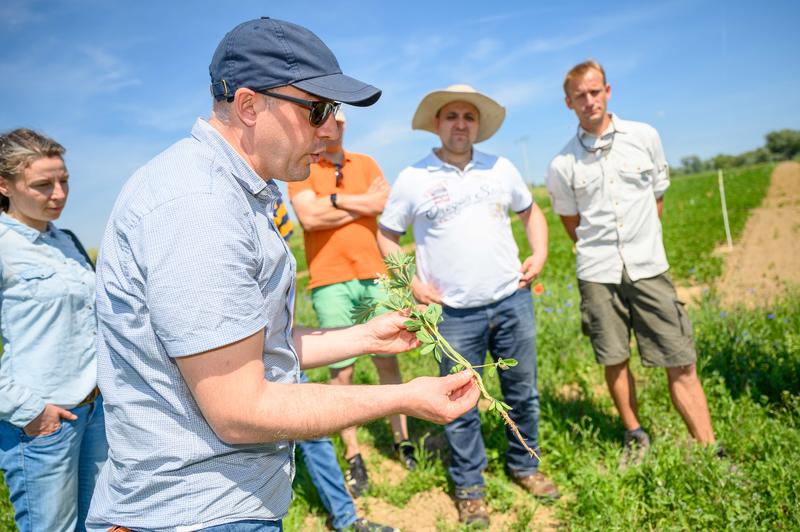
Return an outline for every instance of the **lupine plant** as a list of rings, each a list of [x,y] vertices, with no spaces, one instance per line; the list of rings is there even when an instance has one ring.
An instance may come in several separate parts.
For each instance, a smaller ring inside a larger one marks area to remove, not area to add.
[[[466,369],[471,371],[480,390],[482,397],[489,401],[489,411],[497,413],[511,429],[526,450],[534,457],[539,458],[537,454],[525,441],[516,424],[508,414],[511,408],[508,404],[491,396],[488,392],[476,367],[493,367],[499,370],[507,370],[517,365],[517,360],[500,358],[493,363],[474,366],[449,344],[439,331],[437,325],[442,319],[442,307],[438,304],[432,303],[423,309],[412,295],[411,284],[415,274],[414,256],[400,252],[385,257],[388,275],[380,275],[376,281],[384,291],[385,295],[383,300],[366,302],[354,308],[353,317],[356,322],[364,322],[374,316],[378,307],[406,313],[409,319],[404,324],[409,332],[414,332],[421,344],[420,353],[424,355],[432,354],[439,363],[444,355],[455,363],[450,373],[455,373]]]

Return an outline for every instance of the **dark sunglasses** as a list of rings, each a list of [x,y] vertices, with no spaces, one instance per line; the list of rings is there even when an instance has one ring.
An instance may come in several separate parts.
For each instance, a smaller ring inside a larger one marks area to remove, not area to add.
[[[336,164],[335,167],[335,180],[336,178],[335,184],[336,188],[341,187],[343,179],[342,165],[340,164]]]
[[[309,110],[309,122],[312,127],[317,128],[321,127],[330,115],[338,110],[341,105],[340,102],[306,100],[279,93],[271,92],[267,90],[261,90],[256,92],[278,99],[285,100],[305,108]]]

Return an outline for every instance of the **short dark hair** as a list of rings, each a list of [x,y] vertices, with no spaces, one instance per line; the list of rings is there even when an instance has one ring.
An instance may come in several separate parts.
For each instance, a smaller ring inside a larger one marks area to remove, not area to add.
[[[62,145],[50,138],[33,130],[26,128],[18,128],[0,136],[0,176],[9,181],[13,181],[24,173],[25,169],[38,159],[56,157],[62,158],[66,150]],[[10,206],[10,199],[0,193],[0,211],[6,212]]]

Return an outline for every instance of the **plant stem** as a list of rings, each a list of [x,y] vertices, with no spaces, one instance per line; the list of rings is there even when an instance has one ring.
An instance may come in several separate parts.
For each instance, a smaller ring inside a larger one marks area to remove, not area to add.
[[[448,358],[470,370],[474,377],[483,397],[490,401],[496,401],[486,390],[480,373],[474,368],[483,367],[494,364],[474,366],[448,343],[444,337],[439,333],[438,328],[425,324],[424,328],[435,340],[437,345]],[[536,452],[528,445],[521,433],[517,425],[506,411],[498,408],[497,410],[503,419],[529,454],[539,460],[541,459]]]

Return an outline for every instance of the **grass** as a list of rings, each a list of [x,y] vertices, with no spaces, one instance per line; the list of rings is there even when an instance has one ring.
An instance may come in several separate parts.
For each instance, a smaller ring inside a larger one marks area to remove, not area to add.
[[[674,178],[665,198],[664,219],[664,234],[672,276],[686,283],[707,284],[722,273],[722,257],[712,254],[713,249],[725,242],[725,237],[717,172],[709,172]],[[743,229],[750,210],[758,205],[768,188],[773,165],[761,165],[753,167],[725,171],[724,177],[727,208],[732,236],[735,240]]]
[[[587,339],[580,334],[579,295],[575,281],[573,249],[551,208],[545,190],[533,191],[548,220],[551,242],[548,263],[539,280],[546,288],[535,300],[541,400],[540,440],[543,452],[543,469],[557,481],[565,495],[555,507],[559,521],[572,530],[664,529],[798,529],[800,506],[794,487],[800,484],[800,459],[796,450],[800,442],[799,299],[790,297],[770,310],[720,310],[711,291],[691,312],[695,327],[700,369],[719,440],[723,442],[731,459],[722,461],[690,442],[685,426],[671,404],[663,371],[642,369],[634,355],[642,422],[653,438],[653,450],[642,467],[618,473],[623,428],[617,416]],[[724,240],[716,173],[676,178],[665,199],[664,234],[674,279],[683,283],[708,283],[721,273],[721,261],[713,252]],[[510,529],[526,530],[535,525],[537,503],[508,480],[502,468],[506,443],[501,421],[483,413],[483,431],[489,463],[486,474],[488,502],[493,511],[514,515]],[[410,419],[411,438],[427,437],[439,442],[421,473],[410,473],[402,483],[377,478],[370,495],[402,508],[415,494],[441,487],[453,491],[444,466],[447,456],[441,427]],[[759,204],[766,191],[772,166],[760,166],[726,174],[726,196],[734,239],[741,233],[750,210]],[[285,523],[287,530],[301,530],[312,520],[322,524],[325,512],[318,503],[298,497]],[[359,429],[359,440],[376,447],[382,458],[391,457],[391,438],[385,421],[376,421]],[[411,354],[399,358],[405,379],[438,373],[434,359]],[[377,383],[376,373],[368,359],[357,362],[356,382]],[[529,252],[522,228],[517,222],[512,226],[523,255]],[[500,393],[497,378],[490,375],[486,380],[491,393]],[[439,521],[440,530],[460,530],[456,524]],[[315,380],[326,380],[326,370],[315,370]],[[314,320],[298,311],[298,319]]]
[[[692,312],[701,372],[717,434],[731,458],[721,461],[689,441],[684,424],[671,405],[663,371],[643,369],[633,357],[643,424],[653,438],[653,449],[642,466],[622,473],[617,471],[623,429],[605,387],[600,368],[595,364],[589,342],[580,334],[579,297],[574,276],[574,257],[571,246],[543,190],[537,189],[534,195],[546,214],[550,230],[550,259],[539,280],[546,290],[535,298],[541,402],[540,438],[544,471],[556,480],[565,496],[554,506],[557,519],[570,530],[687,529],[754,530],[800,530],[800,501],[795,491],[800,481],[800,294],[789,294],[784,301],[767,310],[720,309],[711,290]],[[665,199],[664,234],[674,279],[684,283],[707,283],[720,274],[721,261],[711,252],[724,241],[716,175],[701,174],[676,178]],[[446,446],[441,427],[412,419],[408,421],[412,439],[417,442],[421,467],[401,481],[375,476],[366,503],[377,500],[402,508],[416,495],[437,488],[453,492],[446,470]],[[528,530],[536,526],[539,505],[507,478],[502,468],[506,443],[501,420],[483,413],[483,431],[489,463],[486,475],[489,507],[510,517],[509,530]],[[750,208],[758,205],[767,188],[770,166],[739,170],[726,175],[726,190],[733,235],[741,233]],[[287,530],[324,530],[325,512],[300,458],[295,498],[284,524]],[[366,465],[370,468],[393,456],[389,424],[381,419],[358,429],[359,440],[377,449]],[[438,373],[434,359],[411,353],[399,358],[405,379]],[[308,277],[299,277],[296,316],[298,323],[314,326],[316,322],[305,287]],[[378,382],[376,370],[367,358],[357,361],[356,382],[373,384]],[[498,380],[489,372],[486,382],[491,393],[500,394]],[[0,508],[0,524],[11,515],[6,494]],[[512,226],[524,254],[528,252],[521,226]],[[327,381],[327,369],[309,371],[310,380]],[[296,235],[291,246],[303,265],[301,238]],[[440,517],[438,530],[463,530]],[[341,441],[333,439],[342,457]]]

